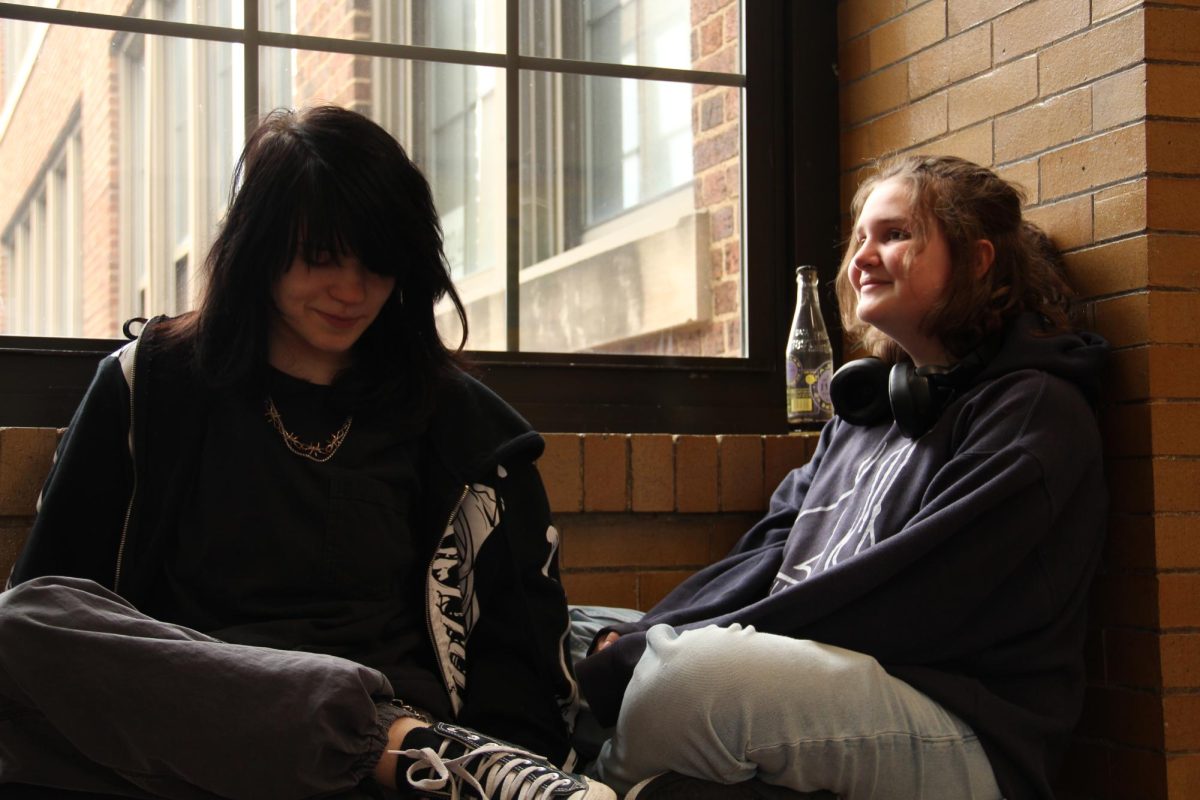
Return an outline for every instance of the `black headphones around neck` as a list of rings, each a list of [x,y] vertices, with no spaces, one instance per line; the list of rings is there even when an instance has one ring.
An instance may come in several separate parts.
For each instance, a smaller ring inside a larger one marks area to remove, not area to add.
[[[965,389],[991,360],[999,348],[999,337],[991,337],[951,367],[929,365],[917,368],[911,362],[900,362],[890,367],[878,358],[866,358],[848,362],[834,373],[830,387],[830,394],[835,413],[847,422],[857,425],[871,425],[893,419],[901,433],[909,439],[917,439],[932,427],[946,406]]]

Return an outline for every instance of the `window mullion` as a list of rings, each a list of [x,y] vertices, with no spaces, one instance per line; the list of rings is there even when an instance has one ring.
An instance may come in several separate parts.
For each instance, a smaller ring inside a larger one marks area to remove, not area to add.
[[[506,123],[506,211],[507,215],[505,300],[506,314],[506,350],[511,352],[520,351],[520,183],[520,121],[519,106],[520,88],[519,47],[520,37],[519,0],[506,0],[506,13],[505,119]]]
[[[243,83],[245,136],[249,136],[257,125],[259,116],[259,60],[260,56],[258,0],[243,0],[243,18],[244,22],[243,33],[244,66]]]

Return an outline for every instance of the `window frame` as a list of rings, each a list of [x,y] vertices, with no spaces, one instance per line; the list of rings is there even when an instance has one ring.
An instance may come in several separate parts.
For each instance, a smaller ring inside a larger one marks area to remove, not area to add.
[[[793,267],[798,263],[816,263],[822,275],[823,302],[833,341],[840,342],[831,285],[838,258],[840,231],[835,4],[779,0],[747,0],[743,8],[744,52],[742,145],[745,236],[742,307],[744,358],[666,357],[478,351],[464,354],[471,370],[523,413],[539,430],[577,432],[768,433],[785,431],[783,349],[795,294]],[[10,336],[0,336],[0,425],[66,425],[100,358],[121,344],[121,340]],[[242,44],[245,48],[244,93],[246,122],[258,118],[260,45],[434,61],[446,60],[436,48],[338,39],[258,30],[258,0],[245,0],[244,29],[97,14],[0,2],[0,17],[156,35],[181,35],[203,43],[216,41]],[[455,63],[505,67],[509,101],[515,103],[524,69],[696,82],[696,72],[655,68],[591,64],[573,69],[571,62],[520,55],[517,26],[507,26],[507,53],[458,53]],[[518,180],[520,119],[508,114],[508,286],[519,285]],[[510,346],[515,339],[517,303],[509,301]],[[518,20],[521,0],[507,0],[508,20]],[[721,84],[729,85],[729,76],[698,73]]]

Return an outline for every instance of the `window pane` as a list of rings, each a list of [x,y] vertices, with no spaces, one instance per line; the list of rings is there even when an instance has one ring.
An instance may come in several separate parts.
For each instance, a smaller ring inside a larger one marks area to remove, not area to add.
[[[742,356],[742,263],[740,90],[735,88],[526,72],[522,78],[520,342],[522,350],[718,356]]]
[[[6,314],[2,333],[119,337],[122,322],[130,316],[184,311],[192,303],[196,266],[202,262],[225,205],[230,174],[242,142],[243,118],[241,91],[244,69],[242,46],[63,26],[48,26],[0,146],[0,232],[13,285],[5,287]],[[179,1],[146,4],[155,16],[171,19],[200,6]],[[48,243],[39,249],[21,243],[13,232],[23,220],[43,227],[28,232],[29,241]],[[48,198],[44,212],[35,204],[38,197]]]
[[[505,0],[371,0],[367,2],[334,4],[323,0],[259,0],[261,26],[264,30],[330,37],[486,52],[503,52],[505,40]]]
[[[263,47],[261,63],[291,64],[286,78],[273,87],[280,96],[265,95],[264,108],[281,107],[288,96],[296,108],[328,101],[365,113],[394,135],[428,178],[443,227],[446,257],[468,313],[471,349],[504,349],[506,226],[504,88],[503,71],[492,68],[418,62],[374,57],[302,51],[284,55]],[[438,314],[447,341],[457,344],[459,336],[451,311],[443,307]]]
[[[737,73],[742,70],[740,48],[740,0],[594,0],[582,3],[577,0],[521,0],[521,52],[526,55],[644,66]]]

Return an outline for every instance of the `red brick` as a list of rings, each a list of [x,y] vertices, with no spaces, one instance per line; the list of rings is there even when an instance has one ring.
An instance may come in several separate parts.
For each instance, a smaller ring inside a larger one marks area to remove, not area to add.
[[[645,512],[654,511],[672,511],[674,507],[674,470],[674,444],[671,436],[666,434],[633,434],[631,440],[632,491],[631,506],[633,511]]]
[[[714,512],[718,510],[718,471],[717,440],[711,436],[680,435],[675,437],[676,455],[676,474],[675,485],[677,510],[681,512]]]
[[[584,511],[625,511],[627,507],[628,462],[627,454],[628,436],[619,434],[588,434],[583,437],[584,486]]]
[[[537,464],[547,493],[553,513],[582,511],[583,489],[582,458],[582,438],[579,434],[545,433],[546,449]]]
[[[690,571],[680,571],[659,571],[638,573],[638,603],[637,608],[641,610],[648,610],[656,604],[668,593],[694,573]]]

